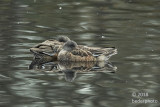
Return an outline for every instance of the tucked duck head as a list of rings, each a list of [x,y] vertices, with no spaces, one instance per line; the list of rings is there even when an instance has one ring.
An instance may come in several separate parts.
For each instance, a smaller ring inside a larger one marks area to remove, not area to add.
[[[77,43],[73,41],[68,41],[64,44],[63,48],[64,50],[71,51],[77,47]]]
[[[56,39],[60,42],[66,42],[70,40],[67,36],[60,36]]]

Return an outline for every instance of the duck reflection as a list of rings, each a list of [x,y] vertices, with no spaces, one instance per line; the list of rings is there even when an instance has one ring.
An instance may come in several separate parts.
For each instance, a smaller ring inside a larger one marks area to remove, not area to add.
[[[29,66],[29,69],[33,69],[37,71],[51,72],[55,72],[59,74],[59,75],[63,74],[65,76],[65,80],[71,82],[75,80],[77,73],[95,72],[104,72],[115,73],[117,69],[117,67],[112,64],[113,63],[102,61],[104,62],[69,62],[63,61],[49,62],[36,58],[35,60],[34,58]]]

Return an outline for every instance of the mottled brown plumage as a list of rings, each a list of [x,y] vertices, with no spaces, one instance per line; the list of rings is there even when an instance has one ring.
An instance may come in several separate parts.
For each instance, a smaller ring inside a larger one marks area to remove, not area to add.
[[[69,40],[71,40],[66,36],[60,36],[56,39],[58,40],[50,39],[45,41],[34,46],[35,47],[30,48],[30,51],[33,53],[37,53],[41,52],[42,54],[42,52],[49,53],[58,53],[61,49],[63,45],[63,44]]]
[[[104,61],[109,59],[111,55],[116,54],[117,50],[113,48],[108,49],[108,51],[103,50],[105,49],[98,48],[100,49],[94,48],[96,49],[92,48],[88,48],[90,47],[84,48],[84,47],[83,45],[80,49],[80,46],[77,45],[76,42],[72,41],[67,41],[62,48],[62,49],[58,54],[58,60],[61,61],[68,61],[77,62],[81,62],[88,61],[86,62],[93,61]]]
[[[68,53],[67,53],[61,50],[63,50],[64,43],[71,40],[69,38],[65,36],[61,36],[60,38],[59,36],[57,40],[52,39],[48,40],[47,40],[37,45],[32,48],[30,48],[30,51],[33,53],[35,57],[39,57],[44,56],[41,58],[46,59],[46,58],[43,57],[47,57],[47,60],[50,59],[48,60],[57,59],[52,57],[54,57],[58,55],[60,51],[62,51],[61,54],[63,53],[64,55],[61,56],[58,60],[75,61],[97,61],[106,60],[110,58],[110,56],[111,56],[117,53],[117,50],[114,48],[106,48],[94,47],[90,47],[82,45],[77,45],[76,43],[76,49],[72,50],[72,52]],[[66,56],[68,57],[65,57]]]
[[[63,46],[66,41],[71,40],[67,37],[65,36],[61,36],[56,40],[52,39],[44,41],[45,42],[40,43],[35,46],[31,48],[30,49],[31,52],[33,53],[37,53],[41,52],[41,53],[43,52],[52,54],[57,53],[59,53],[62,49]],[[90,51],[92,53],[103,53],[110,52],[110,50],[114,49],[112,48],[106,48],[94,47],[90,47],[82,45],[78,45],[78,48],[86,51]]]

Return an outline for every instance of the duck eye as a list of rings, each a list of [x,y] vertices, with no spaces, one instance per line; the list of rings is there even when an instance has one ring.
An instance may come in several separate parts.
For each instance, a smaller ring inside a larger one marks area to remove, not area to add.
[[[70,46],[75,47],[75,45],[73,44]]]

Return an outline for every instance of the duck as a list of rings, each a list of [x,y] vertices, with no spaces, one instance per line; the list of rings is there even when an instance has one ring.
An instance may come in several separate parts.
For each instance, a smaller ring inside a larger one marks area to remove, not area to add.
[[[41,59],[47,61],[57,61],[57,57],[59,52],[63,49],[63,45],[68,41],[71,41],[70,38],[69,38],[66,36],[59,36],[56,40],[54,39],[50,39],[38,44],[39,45],[33,46],[35,47],[30,48],[30,50],[34,55],[34,59]],[[107,48],[109,47],[105,48],[95,47],[90,47],[82,45],[77,45],[78,48],[87,52],[90,52],[95,54],[93,55],[98,55],[102,53],[105,53],[109,60],[109,56],[111,56],[115,54],[116,54],[117,50],[116,51],[115,47]]]
[[[51,53],[59,51],[57,52],[59,52],[61,48],[64,43],[70,40],[71,39],[66,36],[60,36],[56,39],[50,39],[38,44],[31,48],[30,47],[30,52],[34,53],[32,54],[37,54],[38,56],[38,53],[41,54],[44,52],[45,53]]]
[[[91,47],[87,47],[80,45],[82,46],[78,46],[76,42],[74,41],[70,41],[72,40],[68,41],[65,43],[64,44],[61,50],[58,54],[57,59],[59,61],[64,61],[79,62],[89,62],[94,61],[92,62],[97,61],[106,61],[113,55],[117,54],[117,49],[113,48],[105,48],[101,49],[103,48]]]

